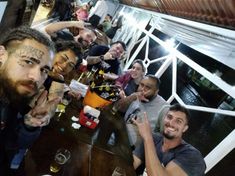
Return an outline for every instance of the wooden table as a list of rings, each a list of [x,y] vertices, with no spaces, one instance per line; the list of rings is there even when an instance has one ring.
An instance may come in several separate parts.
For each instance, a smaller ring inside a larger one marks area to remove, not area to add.
[[[47,174],[62,176],[111,176],[114,169],[118,166],[124,169],[127,176],[136,175],[132,165],[133,161],[132,154],[130,147],[124,120],[122,117],[117,114],[113,115],[109,107],[101,111],[100,122],[96,128],[97,129],[90,129],[82,126],[79,130],[72,128],[73,121],[71,119],[72,116],[78,116],[81,106],[77,104],[71,104],[66,109],[66,113],[62,115],[59,121],[55,119],[51,121],[50,125],[44,128],[39,138],[31,148],[27,154],[25,161],[25,170],[27,176],[33,176]],[[54,174],[50,173],[49,168],[50,164],[53,160],[57,149],[65,148],[71,151],[71,158],[58,173]],[[113,144],[109,144],[110,137],[113,132],[115,139]]]

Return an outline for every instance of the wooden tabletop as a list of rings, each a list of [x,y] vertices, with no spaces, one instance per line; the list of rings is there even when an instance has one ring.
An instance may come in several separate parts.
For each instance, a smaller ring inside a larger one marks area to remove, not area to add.
[[[112,115],[111,106],[106,108],[101,111],[100,122],[95,129],[91,129],[82,126],[80,129],[76,129],[72,128],[72,122],[71,117],[74,116],[78,117],[82,105],[78,103],[71,103],[66,109],[65,113],[61,116],[59,120],[57,118],[53,118],[48,126],[43,129],[39,138],[31,148],[27,154],[25,161],[26,176],[32,176],[48,174],[52,175],[65,176],[111,176],[116,166],[123,168],[128,176],[136,175],[132,164],[133,163],[132,152],[130,147],[126,129],[124,119],[117,113]],[[50,173],[49,169],[50,165],[54,159],[54,156],[58,148],[67,148],[71,153],[71,158],[58,173],[54,174]]]

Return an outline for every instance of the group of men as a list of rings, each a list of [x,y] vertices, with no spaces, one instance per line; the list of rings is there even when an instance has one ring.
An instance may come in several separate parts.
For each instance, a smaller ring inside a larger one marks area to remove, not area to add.
[[[84,56],[88,63],[92,67],[93,65],[104,64],[104,62],[107,63],[105,67],[105,72],[109,72],[115,74],[120,74],[120,61],[126,49],[126,45],[121,41],[117,41],[113,43],[111,43],[110,47],[103,45],[92,45],[94,44],[97,37],[97,33],[94,28],[85,25],[87,24],[82,21],[64,21],[60,22],[54,23],[48,25],[45,29],[46,32],[51,36],[52,40],[74,40],[82,44],[84,52],[85,52]]]
[[[61,101],[57,98],[48,100],[48,91],[39,92],[40,88],[42,88],[43,84],[52,68],[53,59],[55,54],[54,44],[43,34],[35,30],[28,27],[20,27],[10,31],[2,36],[0,42],[0,80],[1,84],[0,89],[0,144],[0,175],[8,175],[12,173],[14,169],[18,168],[20,163],[21,159],[17,158],[21,148],[27,149],[37,137],[40,133],[40,128],[48,124],[56,106]],[[96,40],[96,33],[93,29],[85,28],[84,23],[74,22],[59,22],[48,26],[46,31],[50,36],[52,40],[62,39],[63,40],[73,40],[80,43],[84,51]],[[104,60],[116,60],[114,71],[119,64],[118,57],[121,54],[119,50],[124,51],[125,45],[119,46],[119,42],[112,45],[110,49],[105,46]],[[77,36],[67,31],[68,32],[60,31],[62,29],[71,27],[77,29]],[[35,104],[29,111],[25,112],[25,109],[35,97],[38,97]],[[118,46],[116,50],[116,45]]]
[[[136,170],[140,166],[145,166],[148,175],[158,175],[160,176],[165,175],[180,176],[187,175],[194,176],[204,175],[206,167],[203,157],[199,151],[191,145],[185,142],[182,137],[184,133],[188,130],[190,117],[188,110],[184,107],[178,104],[170,105],[158,94],[160,85],[160,81],[155,75],[146,75],[140,82],[137,92],[123,100],[121,104],[129,104],[124,117],[129,137],[130,145],[131,143],[133,149],[134,167]]]
[[[47,100],[47,91],[43,91],[30,111],[22,114],[22,110],[39,91],[52,67],[52,61],[54,53],[54,48],[52,43],[49,39],[39,32],[26,26],[9,31],[0,41],[0,119],[1,123],[0,130],[0,176],[9,172],[8,168],[14,169],[14,156],[18,153],[19,146],[31,143],[19,140],[23,136],[27,136],[27,140],[34,140],[39,134],[40,128],[48,124],[51,117],[52,108],[60,101],[57,99]],[[134,162],[134,167],[137,168],[140,164],[145,163],[148,175],[203,175],[205,168],[205,164],[200,152],[182,139],[183,133],[188,129],[189,115],[187,110],[183,107],[179,105],[171,106],[162,120],[163,135],[151,135],[156,127],[160,110],[168,103],[158,94],[160,81],[155,75],[147,75],[141,81],[137,92],[132,97],[130,103],[128,99],[123,101],[129,102],[128,108],[124,117],[128,131],[130,142],[135,148],[133,152]],[[51,24],[46,27],[46,32],[50,35],[53,40],[63,39],[64,40],[74,40],[82,44],[84,51],[88,49],[88,54],[86,58],[88,65],[97,66],[98,63],[107,64],[106,72],[118,75],[120,73],[119,69],[121,56],[125,52],[126,48],[125,44],[120,41],[113,43],[110,48],[106,46],[99,45],[90,47],[96,38],[96,32],[92,29],[85,27],[84,23],[80,21],[69,21],[67,22],[60,22]],[[63,30],[62,29],[79,29],[76,31]]]

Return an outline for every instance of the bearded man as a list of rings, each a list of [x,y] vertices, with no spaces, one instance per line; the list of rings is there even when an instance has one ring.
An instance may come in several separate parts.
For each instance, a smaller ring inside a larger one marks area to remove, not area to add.
[[[136,100],[131,103],[128,108],[125,114],[124,119],[125,119],[129,137],[130,143],[133,147],[138,145],[141,141],[141,137],[136,126],[132,122],[133,119],[139,119],[143,118],[143,113],[146,112],[151,125],[151,130],[154,131],[156,127],[159,115],[160,112],[163,107],[168,104],[164,99],[163,97],[162,97],[158,94],[160,85],[160,79],[155,76],[150,74],[148,75],[147,75],[140,81],[139,86],[137,92],[132,95],[126,98],[121,102],[124,103],[129,101],[133,98],[131,97],[135,97]]]
[[[0,44],[0,124],[0,175],[9,175],[9,171],[13,160],[14,155],[18,152],[19,147],[34,139],[38,136],[40,127],[47,125],[49,121],[50,117],[51,108],[55,106],[59,101],[55,99],[48,101],[47,98],[47,92],[42,92],[37,100],[37,104],[23,117],[20,112],[28,105],[35,95],[39,93],[39,90],[47,77],[48,73],[51,68],[54,54],[54,47],[48,38],[39,32],[28,27],[19,27],[8,32],[8,33],[1,37]],[[19,141],[20,138],[25,139],[28,141]]]
[[[52,23],[46,26],[45,30],[48,35],[50,35],[50,36],[53,41],[62,40],[73,40],[80,43],[81,44],[84,51],[88,49],[96,39],[97,36],[95,31],[93,28],[89,27],[85,27],[85,23],[84,22],[80,20],[81,21],[64,21]]]

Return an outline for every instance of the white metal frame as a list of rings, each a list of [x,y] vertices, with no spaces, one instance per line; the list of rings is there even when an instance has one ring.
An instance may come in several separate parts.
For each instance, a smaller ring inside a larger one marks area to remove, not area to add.
[[[146,43],[146,51],[144,60],[144,64],[147,60],[146,68],[152,63],[157,62],[164,60],[164,62],[158,70],[155,75],[161,77],[167,68],[172,64],[172,92],[171,96],[166,100],[170,103],[175,99],[181,104],[192,110],[207,112],[211,113],[215,113],[232,116],[235,116],[235,112],[233,111],[218,109],[207,107],[187,105],[183,101],[179,96],[176,89],[177,85],[177,61],[178,59],[185,63],[190,67],[198,72],[210,81],[214,83],[218,87],[232,97],[235,98],[235,87],[233,87],[221,79],[221,78],[205,69],[189,58],[180,52],[176,48],[172,48],[163,41],[157,37],[152,34],[152,33],[156,26],[152,26],[150,30],[142,29],[144,28],[137,24],[133,27],[135,28],[146,34],[146,35],[141,42],[138,47],[133,54],[131,58],[129,58],[123,70],[127,70],[142,48]],[[204,158],[206,163],[207,167],[206,173],[218,163],[225,156],[231,151],[235,148],[235,130],[234,130],[226,137],[225,137],[223,141],[219,144]],[[149,61],[151,60],[148,57],[148,46],[150,38],[171,52],[169,55]],[[185,22],[185,20],[173,17],[168,17],[170,16],[162,15],[166,18],[170,18],[180,22],[180,23]],[[205,31],[205,27],[208,31],[208,26],[201,24],[201,26]],[[217,32],[213,27],[209,27],[213,32]],[[222,33],[228,34],[226,30],[223,30]],[[122,11],[124,11],[123,9],[128,7],[124,6],[123,7]],[[196,25],[193,21],[191,25]],[[137,10],[136,7],[132,9]],[[145,13],[149,13],[146,10]],[[135,45],[132,43],[133,47]],[[188,23],[188,19],[186,22]]]

